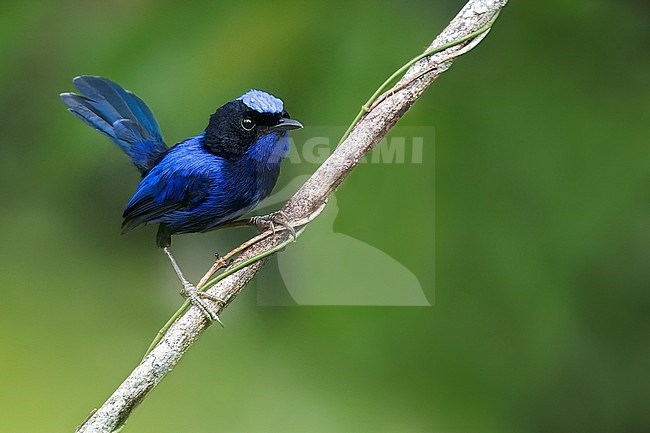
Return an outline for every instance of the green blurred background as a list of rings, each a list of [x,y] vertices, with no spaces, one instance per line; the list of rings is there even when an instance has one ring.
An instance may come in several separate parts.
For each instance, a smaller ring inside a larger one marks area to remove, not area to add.
[[[404,117],[399,126],[435,127],[435,159],[432,146],[425,148],[423,164],[361,165],[338,191],[335,230],[384,251],[416,275],[433,307],[259,307],[257,291],[278,275],[276,262],[263,269],[266,284],[251,285],[223,315],[227,328],[212,327],[131,417],[126,432],[448,432],[649,431],[650,299],[650,55],[650,7],[643,1],[511,2],[481,46],[457,62]],[[138,93],[153,109],[170,144],[201,130],[215,107],[254,86],[281,95],[291,113],[309,126],[345,126],[380,82],[407,59],[420,52],[459,10],[463,1],[411,2],[185,2],[128,0],[95,2],[3,2],[0,17],[0,200],[2,313],[0,317],[0,432],[69,432],[107,397],[136,364],[156,331],[179,305],[178,284],[164,256],[155,247],[151,226],[120,237],[121,212],[138,182],[137,173],[115,146],[67,113],[57,96],[72,89],[71,78],[80,74],[104,75]],[[212,256],[254,232],[244,230],[176,238],[178,259],[194,280],[211,264]],[[286,164],[279,187],[315,169],[314,165]],[[328,232],[316,230],[300,239],[301,246],[317,253]]]

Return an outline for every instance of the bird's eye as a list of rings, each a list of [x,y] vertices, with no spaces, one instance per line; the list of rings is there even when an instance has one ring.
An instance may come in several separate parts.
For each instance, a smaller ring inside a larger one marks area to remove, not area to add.
[[[253,119],[249,117],[243,117],[241,121],[241,126],[244,130],[249,131],[250,131],[255,127],[255,123]]]

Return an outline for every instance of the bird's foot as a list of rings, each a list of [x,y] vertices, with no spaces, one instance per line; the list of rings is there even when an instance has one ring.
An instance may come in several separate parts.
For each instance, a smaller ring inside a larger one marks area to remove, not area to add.
[[[226,302],[222,299],[214,295],[199,290],[193,285],[189,283],[184,283],[183,287],[180,292],[181,296],[187,299],[200,310],[203,315],[211,322],[216,321],[223,327],[224,326],[216,312],[212,310],[210,306],[206,301],[207,300],[216,303],[221,307],[225,306]]]
[[[295,242],[296,238],[296,232],[294,228],[290,225],[290,221],[286,213],[281,210],[274,212],[267,215],[259,216],[252,217],[250,220],[251,224],[255,225],[260,231],[270,228],[275,236],[276,233],[276,224],[283,227],[288,230],[292,237]]]

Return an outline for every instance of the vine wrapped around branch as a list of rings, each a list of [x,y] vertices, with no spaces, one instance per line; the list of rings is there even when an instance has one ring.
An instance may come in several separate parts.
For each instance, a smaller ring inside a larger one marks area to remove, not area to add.
[[[444,30],[423,53],[402,67],[385,82],[364,106],[337,148],[287,203],[282,209],[295,228],[306,227],[321,211],[330,195],[373,147],[378,143],[439,75],[449,69],[454,58],[471,50],[486,36],[500,11],[508,0],[470,0]],[[77,429],[78,433],[100,432],[105,433],[116,432],[122,428],[131,413],[176,364],[210,324],[202,313],[195,308],[181,308],[160,334],[142,361],[100,408],[93,412]],[[215,309],[225,309],[255,275],[272,254],[288,244],[290,237],[286,231],[262,233],[236,249],[239,254],[231,265],[217,279],[213,285],[204,283],[225,263],[218,261],[201,280],[208,293],[222,299],[225,303],[220,306],[215,305]],[[389,90],[383,93],[384,88],[404,71],[404,76]]]

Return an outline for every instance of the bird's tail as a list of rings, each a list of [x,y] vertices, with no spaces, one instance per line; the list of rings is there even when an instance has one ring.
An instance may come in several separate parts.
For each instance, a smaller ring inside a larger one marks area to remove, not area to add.
[[[94,76],[80,76],[73,79],[73,85],[82,94],[68,93],[61,93],[61,99],[68,106],[68,110],[87,124],[107,136],[121,148],[131,159],[142,175],[146,175],[168,149],[164,141],[158,124],[151,111],[139,97],[132,93],[125,90],[117,84],[105,78]]]

